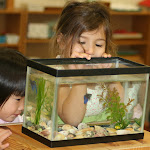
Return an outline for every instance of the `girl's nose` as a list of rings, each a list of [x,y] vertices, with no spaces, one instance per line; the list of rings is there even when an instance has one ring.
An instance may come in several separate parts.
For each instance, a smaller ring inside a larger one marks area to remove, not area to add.
[[[93,46],[89,46],[86,51],[87,54],[92,55],[94,54],[94,47]]]
[[[20,100],[20,102],[18,110],[22,110],[20,111],[24,110],[24,98]]]

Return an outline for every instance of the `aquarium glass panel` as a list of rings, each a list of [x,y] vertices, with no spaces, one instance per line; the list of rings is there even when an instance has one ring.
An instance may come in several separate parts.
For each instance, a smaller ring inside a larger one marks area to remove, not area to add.
[[[138,66],[135,64],[131,64],[128,62],[124,62],[120,60],[117,60],[116,58],[115,62],[106,62],[102,63],[104,62],[99,63],[101,62],[88,63],[88,61],[85,65],[85,63],[80,63],[76,62],[78,63],[63,64],[47,65],[48,66],[55,69],[60,70],[65,70],[80,69],[95,69],[110,68],[129,68],[136,67],[134,68],[139,67],[144,67],[142,66]]]
[[[51,140],[52,137],[51,134],[50,135],[53,126],[52,123],[52,118],[55,93],[55,82],[56,82],[54,77],[50,75],[37,70],[29,67],[28,66],[27,73],[26,97],[25,102],[25,109],[24,126],[29,129],[38,134],[46,136],[47,138]]]
[[[82,122],[74,126],[72,121],[64,123],[60,117],[58,115],[58,130],[55,131],[59,133],[55,136],[54,140],[85,138],[94,137],[108,136],[119,135],[140,133],[143,132],[144,123],[144,119],[147,90],[149,74],[139,74],[137,75],[133,74],[131,75],[121,75],[95,76],[73,77],[67,78],[63,77],[59,79],[60,83],[59,88],[57,88],[61,90],[66,88],[72,88],[81,85],[81,86],[86,85],[87,87],[87,94],[83,96],[83,101],[86,106],[86,112]],[[77,117],[79,116],[75,116],[74,119]]]

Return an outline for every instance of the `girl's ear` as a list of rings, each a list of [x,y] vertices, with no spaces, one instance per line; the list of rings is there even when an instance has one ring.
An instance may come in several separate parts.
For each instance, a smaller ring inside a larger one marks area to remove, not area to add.
[[[57,42],[60,49],[64,49],[65,48],[65,44],[63,38],[63,34],[61,32],[57,37]]]
[[[63,38],[63,34],[61,32],[57,37],[57,43],[60,44],[61,43]]]

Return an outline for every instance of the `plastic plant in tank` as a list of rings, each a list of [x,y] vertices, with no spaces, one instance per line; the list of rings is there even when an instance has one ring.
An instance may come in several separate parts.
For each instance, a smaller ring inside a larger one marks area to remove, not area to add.
[[[37,85],[39,86],[37,86],[37,90],[36,105],[35,120],[35,122],[34,122],[36,125],[39,124],[40,117],[41,113],[41,109],[44,102],[46,96],[45,91],[45,80],[42,78],[40,78]]]
[[[134,120],[140,127],[141,123],[142,118],[141,117],[139,118],[135,118]]]
[[[46,83],[49,84],[45,86],[47,87],[45,87],[47,91],[46,92],[47,97],[46,95],[45,100],[45,101],[43,105],[43,111],[44,111],[46,116],[51,116],[52,112],[53,105],[54,93],[54,83],[52,82]]]
[[[37,125],[38,125],[40,120],[41,114],[41,112],[44,108],[45,105],[45,109],[49,108],[50,109],[46,111],[50,111],[48,112],[51,113],[52,107],[52,103],[49,98],[48,89],[51,89],[48,87],[46,87],[46,80],[42,78],[40,78],[37,82],[36,80],[37,86],[37,91],[36,104],[35,119],[34,124]],[[49,105],[48,103],[47,108],[46,106],[45,104],[44,106],[45,101],[49,101]],[[50,96],[53,97],[53,95]]]
[[[107,115],[108,113],[107,119],[111,121],[111,123],[115,123],[115,128],[118,129],[123,129],[127,127],[130,122],[129,121],[126,117],[126,112],[128,112],[127,107],[132,104],[130,103],[134,101],[134,99],[129,99],[128,103],[125,106],[125,104],[121,102],[121,99],[117,90],[116,91],[116,87],[115,89],[114,87],[112,91],[108,86],[107,88],[103,85],[102,84],[103,90],[103,91],[101,95],[100,96],[99,102],[103,102],[103,107],[105,108]],[[105,97],[104,95],[104,91],[107,91],[107,95]]]
[[[36,106],[35,117],[34,124],[37,125],[38,125],[40,120],[41,114],[41,110],[44,115],[49,117],[50,115],[51,117],[53,105],[54,94],[53,90],[54,92],[54,83],[51,81],[46,80],[42,78],[38,78],[39,79],[36,79],[37,94],[36,99]]]

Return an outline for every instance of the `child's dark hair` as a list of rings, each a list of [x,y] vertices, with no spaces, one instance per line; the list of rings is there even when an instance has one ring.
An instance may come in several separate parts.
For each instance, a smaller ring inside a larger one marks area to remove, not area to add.
[[[108,8],[99,2],[79,2],[75,1],[73,2],[69,2],[64,8],[60,16],[60,18],[56,27],[56,35],[54,36],[52,48],[51,50],[54,50],[55,53],[58,52],[60,53],[57,53],[63,57],[69,57],[70,53],[71,53],[70,50],[74,42],[78,41],[80,36],[83,32],[92,31],[96,30],[97,29],[101,26],[103,26],[106,37],[106,53],[110,54],[113,56],[116,54],[114,45],[112,42],[112,33],[110,19],[110,14]],[[63,35],[62,42],[66,44],[67,46],[64,51],[60,52],[59,46],[57,42],[58,37],[62,34]]]
[[[16,96],[21,96],[21,97],[25,96],[25,90],[26,72],[27,60],[25,56],[24,56],[19,52],[16,50],[8,48],[0,48],[0,107],[1,105],[2,107],[12,94],[13,94]]]

